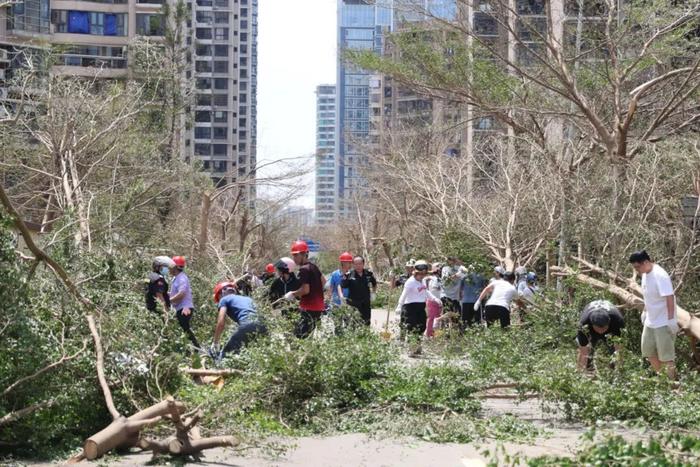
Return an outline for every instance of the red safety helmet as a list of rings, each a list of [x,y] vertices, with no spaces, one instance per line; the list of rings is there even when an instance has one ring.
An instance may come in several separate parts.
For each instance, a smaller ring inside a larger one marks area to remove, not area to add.
[[[351,262],[353,261],[353,257],[351,253],[347,252],[343,252],[339,257],[339,261],[342,262]]]
[[[180,268],[184,268],[186,264],[186,262],[185,257],[181,256],[174,256],[172,259],[176,266]]]
[[[270,263],[266,265],[266,272],[271,274],[275,272],[275,268],[274,264]]]
[[[308,253],[309,249],[308,244],[304,241],[295,241],[291,246],[291,254],[304,253]]]
[[[213,297],[216,304],[220,301],[221,295],[224,289],[228,288],[232,288],[235,289],[236,287],[234,283],[229,281],[224,281],[217,283],[214,289],[214,293]]]

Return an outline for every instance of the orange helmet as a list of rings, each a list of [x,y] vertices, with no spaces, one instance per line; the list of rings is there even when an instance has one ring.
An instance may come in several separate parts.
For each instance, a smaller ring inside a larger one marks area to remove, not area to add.
[[[275,272],[275,266],[271,263],[270,263],[266,265],[266,272],[271,274]]]
[[[182,256],[174,256],[172,259],[176,266],[180,268],[184,268],[186,263],[186,261],[184,257]]]
[[[225,288],[226,289],[231,288],[236,289],[236,287],[234,283],[229,281],[224,281],[217,283],[214,289],[214,293],[213,297],[216,304],[220,301],[221,295]]]
[[[309,249],[308,244],[304,241],[298,240],[300,241],[295,241],[291,246],[291,254],[304,253],[308,253]]]
[[[343,252],[339,257],[339,261],[342,262],[351,262],[353,261],[353,257],[351,253],[347,252]]]

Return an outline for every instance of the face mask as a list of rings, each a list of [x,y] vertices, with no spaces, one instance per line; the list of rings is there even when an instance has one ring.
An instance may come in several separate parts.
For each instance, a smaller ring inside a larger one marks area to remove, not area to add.
[[[169,269],[166,267],[162,267],[160,271],[161,275],[165,277],[167,277],[168,273],[169,273]]]

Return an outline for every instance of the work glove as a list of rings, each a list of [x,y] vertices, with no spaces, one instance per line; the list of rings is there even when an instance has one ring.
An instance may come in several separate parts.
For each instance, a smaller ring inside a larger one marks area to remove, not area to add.
[[[478,300],[477,301],[474,305],[473,309],[475,310],[473,311],[479,311],[479,310],[481,306],[481,302],[482,301]]]
[[[212,359],[217,359],[220,353],[220,346],[217,344],[212,342],[209,349],[208,354]]]
[[[669,329],[670,329],[673,335],[677,335],[680,330],[680,328],[675,317],[674,319],[668,320],[667,325]]]
[[[376,293],[373,293],[373,291],[370,295],[370,301],[373,302],[376,300]]]
[[[283,298],[290,301],[295,299],[295,296],[293,291],[290,291],[285,294]]]
[[[397,306],[395,310],[395,313],[400,315],[402,311],[402,307],[401,306]]]

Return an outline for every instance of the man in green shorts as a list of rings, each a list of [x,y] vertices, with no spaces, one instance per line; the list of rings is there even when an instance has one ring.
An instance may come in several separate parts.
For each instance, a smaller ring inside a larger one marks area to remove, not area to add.
[[[676,375],[675,362],[675,337],[679,330],[676,314],[675,295],[671,280],[667,272],[660,266],[652,262],[647,252],[643,250],[634,253],[630,256],[629,261],[635,270],[642,275],[642,286],[645,310],[641,346],[643,356],[647,358],[654,370],[658,372],[665,371],[670,379],[675,379]]]

